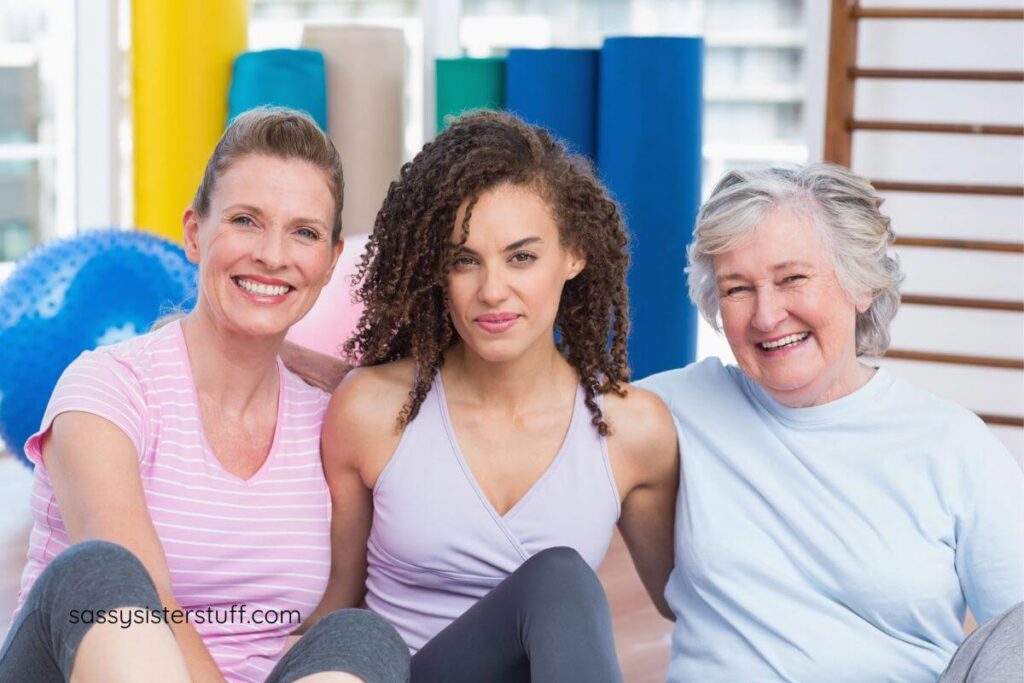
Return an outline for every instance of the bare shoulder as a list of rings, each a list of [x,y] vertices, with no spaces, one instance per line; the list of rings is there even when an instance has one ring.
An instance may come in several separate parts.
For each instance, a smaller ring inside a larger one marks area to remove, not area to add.
[[[623,397],[613,393],[606,394],[604,399],[608,421],[613,432],[626,440],[653,446],[667,440],[675,442],[675,427],[671,414],[661,398],[652,392],[632,385],[626,385],[627,394]]]
[[[322,442],[325,465],[345,464],[365,472],[379,471],[393,452],[401,436],[401,431],[398,426],[398,417],[408,397],[414,378],[414,366],[411,360],[401,360],[377,366],[357,368],[348,373],[332,395],[325,419]]]
[[[611,432],[608,438],[610,454],[623,458],[637,474],[640,480],[647,480],[652,476],[658,478],[666,471],[676,467],[678,447],[674,420],[664,402],[653,392],[628,384],[626,395],[606,394],[604,400],[606,416]]]
[[[406,401],[414,379],[414,366],[412,361],[404,359],[382,365],[356,368],[349,372],[333,393],[327,415],[327,421],[333,423],[341,422],[351,429],[358,430],[365,428],[376,430],[383,427],[396,427],[399,413]]]

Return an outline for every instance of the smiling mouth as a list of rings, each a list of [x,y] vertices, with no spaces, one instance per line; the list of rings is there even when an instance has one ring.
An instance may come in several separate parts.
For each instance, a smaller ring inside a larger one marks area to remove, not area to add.
[[[795,345],[805,340],[810,336],[810,332],[803,332],[794,334],[775,340],[760,343],[759,346],[762,350],[768,351],[772,351]]]
[[[247,293],[255,296],[274,297],[282,296],[291,291],[293,287],[286,285],[272,285],[261,283],[245,278],[244,277],[231,277],[235,284],[241,289]]]

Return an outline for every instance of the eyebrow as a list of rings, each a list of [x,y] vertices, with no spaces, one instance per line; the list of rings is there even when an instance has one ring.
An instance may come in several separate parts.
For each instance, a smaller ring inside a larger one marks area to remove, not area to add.
[[[793,268],[811,270],[812,268],[811,264],[801,261],[786,261],[772,266],[771,271],[776,272],[786,270]],[[738,273],[729,273],[717,277],[715,281],[720,283],[724,281],[735,280],[744,280],[748,278]]]
[[[259,207],[252,205],[241,203],[231,205],[225,208],[224,213],[226,214],[232,211],[243,210],[261,216],[265,214]],[[300,216],[289,222],[293,224],[315,225],[324,228],[328,227],[326,223],[319,219],[311,217],[302,217]]]
[[[522,239],[505,246],[502,251],[506,253],[514,251],[531,244],[542,242],[542,238],[535,236]],[[480,255],[476,251],[466,246],[462,246],[460,251],[474,255]]]

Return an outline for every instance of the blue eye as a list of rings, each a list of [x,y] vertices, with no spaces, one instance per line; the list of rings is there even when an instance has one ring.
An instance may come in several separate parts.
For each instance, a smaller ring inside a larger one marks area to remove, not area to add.
[[[310,228],[306,227],[302,227],[295,232],[302,237],[309,240],[320,240],[320,234],[316,231]]]
[[[241,225],[246,226],[254,225],[254,222],[250,216],[242,214],[244,215],[239,215],[232,218],[230,222]]]

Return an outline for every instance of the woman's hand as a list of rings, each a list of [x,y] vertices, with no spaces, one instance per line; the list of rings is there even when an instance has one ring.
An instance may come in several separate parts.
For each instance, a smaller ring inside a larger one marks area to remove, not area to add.
[[[289,341],[285,341],[280,351],[280,355],[287,368],[300,377],[308,384],[321,389],[332,394],[352,367],[340,359],[329,355],[317,352]]]

